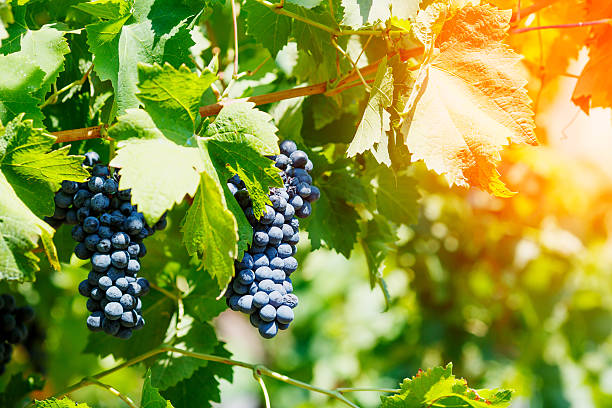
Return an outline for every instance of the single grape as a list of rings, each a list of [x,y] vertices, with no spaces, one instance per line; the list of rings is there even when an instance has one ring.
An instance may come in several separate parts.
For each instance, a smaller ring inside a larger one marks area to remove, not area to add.
[[[276,317],[276,308],[270,304],[267,304],[260,309],[259,314],[262,320],[266,321],[267,322],[273,321]]]
[[[259,332],[261,336],[267,339],[269,339],[275,337],[278,332],[278,328],[276,322],[274,321],[268,321],[270,322],[265,322],[259,326]]]

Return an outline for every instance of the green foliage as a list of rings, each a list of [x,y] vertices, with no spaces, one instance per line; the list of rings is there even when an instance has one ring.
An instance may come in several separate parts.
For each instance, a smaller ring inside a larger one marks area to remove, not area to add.
[[[456,378],[452,373],[452,363],[444,367],[436,367],[420,373],[410,379],[405,379],[401,386],[400,394],[382,398],[381,408],[411,408],[436,406],[445,407],[454,407],[461,406],[477,408],[496,407],[503,408],[509,405],[512,391],[506,390],[473,390],[468,387],[465,380]]]
[[[192,374],[190,378],[184,380],[162,392],[162,395],[170,400],[177,406],[189,408],[195,408],[200,407],[204,408],[212,406],[211,401],[219,403],[221,402],[219,386],[220,379],[224,379],[231,382],[233,378],[233,374],[232,367],[227,365],[209,362],[207,364],[199,368]],[[224,347],[223,343],[219,342],[214,351],[214,355],[227,358],[232,356]]]
[[[373,84],[369,99],[365,110],[356,132],[355,137],[349,146],[347,152],[348,157],[352,157],[359,153],[363,153],[367,150],[370,150],[379,163],[383,163],[390,167],[391,161],[388,152],[388,148],[387,133],[390,129],[390,114],[386,109],[390,107],[392,103],[393,89],[393,77],[391,67],[388,67],[386,58],[385,56],[379,66],[375,80]]]
[[[8,123],[6,128],[0,130],[0,169],[19,197],[36,215],[52,215],[54,211],[53,195],[59,188],[63,180],[83,181],[89,174],[81,167],[82,156],[68,156],[68,148],[50,150],[56,138],[46,133],[42,129],[34,128],[31,120],[23,120],[23,117],[19,117]]]
[[[172,41],[182,35],[189,25],[187,20],[180,9],[173,11],[170,16],[162,16],[164,24],[160,24],[159,20],[147,18],[153,2],[149,1],[138,1],[132,11],[122,6],[115,12],[106,10],[105,15],[115,18],[91,24],[86,27],[88,36],[87,41],[90,51],[96,59],[95,70],[102,80],[111,80],[115,93],[115,104],[118,114],[124,114],[128,108],[135,108],[139,106],[139,102],[136,96],[138,79],[138,63],[157,63],[170,62],[176,65],[187,61],[187,49],[191,40],[188,36],[182,38],[181,48],[176,49]]]
[[[244,9],[247,14],[246,20],[247,26],[247,32],[270,51],[271,55],[275,56],[287,43],[291,32],[291,19],[285,16],[276,13],[269,8],[255,1],[245,3]]]
[[[0,122],[5,124],[20,114],[24,113],[26,118],[34,120],[37,127],[41,124],[43,117],[39,108],[42,98],[50,89],[64,67],[64,55],[70,51],[62,32],[50,27],[46,27],[39,30],[33,31],[28,30],[21,33],[20,50],[7,55],[0,55],[0,68],[4,74],[0,80]]]
[[[35,407],[38,408],[88,408],[87,404],[80,403],[76,403],[68,398],[66,397],[60,400],[53,398],[48,399],[43,401],[35,401]]]
[[[236,242],[238,238],[236,222],[232,214],[227,208],[224,194],[217,178],[210,175],[205,171],[200,174],[201,179],[192,204],[185,218],[183,225],[184,243],[190,255],[200,255],[208,271],[217,281],[221,289],[225,288],[234,274],[233,260],[237,255],[237,249]]]
[[[116,156],[110,164],[114,167],[120,168],[119,172],[121,176],[120,189],[132,189],[133,202],[138,204],[140,210],[151,225],[155,223],[166,211],[182,201],[186,195],[193,197],[200,181],[200,174],[202,167],[198,149],[180,146],[163,138],[145,140],[137,139],[121,142]]]
[[[143,386],[142,393],[141,404],[140,404],[142,408],[173,408],[172,403],[161,396],[158,389],[152,385],[151,380],[151,372],[149,369],[146,374],[145,379]]]
[[[138,68],[139,72],[138,98],[144,105],[147,112],[157,126],[167,138],[179,144],[183,144],[194,135],[199,119],[199,109],[201,96],[217,78],[212,72],[206,72],[199,76],[189,70],[186,66],[182,66],[177,70],[167,63],[162,68],[158,65],[149,66],[141,63]]]
[[[73,7],[100,19],[109,19],[107,20],[117,19],[127,14],[129,10],[129,3],[124,0],[94,0],[89,2],[76,4]]]
[[[19,117],[8,123],[6,128],[1,128],[0,145],[0,204],[2,211],[0,230],[1,243],[0,248],[0,260],[4,266],[0,274],[4,279],[17,280],[34,280],[34,272],[38,271],[38,259],[31,251],[37,247],[40,239],[53,266],[58,268],[55,250],[51,237],[55,231],[36,216],[50,215],[54,212],[53,194],[59,187],[62,180],[82,181],[88,174],[81,167],[82,156],[69,156],[67,148],[49,151],[55,138],[34,127],[32,121]]]
[[[378,176],[378,186],[376,196],[376,204],[379,214],[383,214],[390,220],[399,224],[416,224],[419,210],[418,205],[419,194],[417,190],[417,183],[415,178],[405,175],[397,175],[387,169],[380,169]]]

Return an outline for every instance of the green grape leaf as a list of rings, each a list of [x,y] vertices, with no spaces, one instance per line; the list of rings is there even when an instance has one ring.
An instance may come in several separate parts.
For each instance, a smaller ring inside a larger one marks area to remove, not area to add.
[[[253,229],[245,215],[243,210],[229,190],[227,186],[223,187],[226,202],[230,211],[232,212],[237,223],[238,235],[238,250],[236,259],[242,259],[244,253],[252,242],[253,234]]]
[[[509,406],[512,392],[508,390],[475,390],[468,387],[465,379],[457,379],[452,373],[452,363],[444,367],[435,367],[424,372],[422,371],[410,379],[405,379],[401,385],[400,393],[390,396],[381,397],[382,403],[381,408],[399,408],[430,407],[434,405],[440,407],[504,408]]]
[[[273,118],[268,114],[255,108],[255,104],[251,102],[236,102],[228,105],[223,108],[215,119],[208,127],[206,131],[205,136],[213,138],[217,140],[234,140],[234,136],[239,135],[243,135],[246,139],[250,147],[258,152],[262,155],[275,155],[279,154],[277,128],[272,122]]]
[[[360,217],[352,204],[367,204],[369,200],[368,193],[361,180],[347,170],[348,160],[339,160],[331,164],[327,163],[319,155],[309,154],[309,156],[314,163],[313,177],[315,184],[321,191],[321,198],[314,203],[311,217],[305,220],[304,225],[308,232],[313,249],[321,248],[322,240],[328,248],[332,249],[348,258],[357,239],[360,228],[358,222]],[[332,171],[330,176],[323,178],[317,176],[328,171]]]
[[[181,59],[187,59],[188,49],[194,42],[180,29],[188,25],[187,19],[182,19],[167,32],[160,31],[170,25],[148,19],[147,15],[151,9],[151,2],[137,2],[134,6],[133,13],[116,19],[91,24],[86,26],[89,49],[95,56],[95,64],[94,69],[102,80],[110,80],[115,91],[115,101],[117,110],[120,115],[124,114],[127,109],[138,107],[140,102],[136,96],[138,77],[138,63],[163,63],[166,57],[175,64]],[[174,50],[166,50],[169,41],[177,35],[184,41],[172,42]],[[174,14],[167,16],[169,21],[173,21],[176,16]],[[133,21],[130,25],[126,23]]]
[[[121,177],[119,185],[119,189],[132,189],[132,200],[143,214],[149,225],[153,225],[166,211],[182,201],[186,195],[193,197],[200,181],[200,173],[203,169],[198,148],[180,146],[163,138],[160,139],[132,139],[120,142],[116,157],[109,163],[113,167],[120,168],[119,173]]]
[[[208,149],[211,158],[221,179],[226,180],[237,174],[245,184],[251,198],[254,216],[258,218],[265,212],[265,204],[271,203],[268,194],[270,187],[282,187],[283,183],[278,170],[274,165],[273,161],[262,156],[252,149],[245,138],[240,135],[225,134],[224,141],[211,139],[207,140]]]
[[[47,256],[57,264],[57,255],[52,239],[54,231],[51,227],[36,216],[19,198],[4,175],[0,171],[0,264],[4,266],[0,272],[0,280],[33,281],[35,272],[39,270],[38,263],[39,259],[31,251],[37,247],[39,239],[43,242]]]
[[[221,403],[219,386],[220,380],[224,379],[232,383],[233,373],[232,366],[213,362],[209,362],[206,366],[200,368],[189,378],[184,380],[162,392],[163,396],[173,402],[177,407],[188,408],[207,408],[212,406],[210,402]],[[225,348],[223,343],[218,343],[213,354],[221,357],[230,358],[231,354]]]
[[[83,181],[89,174],[81,167],[83,156],[68,156],[69,146],[55,150],[51,150],[55,137],[45,133],[40,129],[34,128],[32,120],[23,120],[21,116],[8,123],[5,129],[0,129],[0,169],[20,199],[37,215],[52,215],[54,211],[53,197],[55,192],[59,189],[63,180]]]
[[[208,361],[191,357],[178,353],[169,352],[159,356],[151,367],[151,384],[161,390],[165,390],[176,385],[182,380],[189,378],[201,367],[206,366]],[[193,352],[206,353],[212,353],[218,343],[213,327],[205,323],[203,324],[198,322],[189,315],[184,315],[175,327],[170,328],[168,333],[167,340],[174,339],[174,346],[181,349]]]
[[[35,401],[35,408],[89,408],[88,404],[82,403],[76,403],[68,398],[66,397],[60,400],[52,398],[40,401],[38,400]]]
[[[152,65],[139,64],[138,69],[139,83],[138,87],[141,92],[136,96],[142,102],[153,121],[167,138],[182,145],[193,136],[199,116],[199,104],[201,96],[218,77],[208,70],[199,76],[191,72],[183,65],[178,70],[165,63],[163,67],[156,64]]]
[[[342,200],[333,200],[326,196],[327,190],[321,189],[321,198],[314,204],[314,208],[310,219],[307,228],[313,249],[319,249],[322,245],[323,240],[327,247],[332,249],[348,258],[357,239],[357,235],[359,231],[359,226],[357,222],[359,216],[355,209]]]
[[[195,195],[193,202],[186,215],[181,228],[184,234],[183,240],[189,254],[202,256],[203,265],[217,281],[220,288],[225,288],[234,274],[233,260],[237,254],[237,247],[236,243],[238,238],[236,221],[227,206],[221,185],[214,170],[200,173],[200,183]]]
[[[387,60],[385,55],[379,66],[374,83],[372,84],[370,96],[368,102],[354,138],[347,150],[347,156],[352,157],[365,151],[370,150],[379,163],[383,163],[390,167],[391,163],[386,142],[387,137],[387,133],[390,129],[390,114],[386,109],[390,107],[392,103],[393,91],[393,77],[391,67],[387,67]]]
[[[165,137],[157,127],[150,115],[145,110],[139,109],[127,109],[125,114],[118,117],[116,123],[108,129],[109,137],[119,141],[132,138],[149,139],[162,139]]]
[[[159,346],[163,342],[172,317],[176,309],[176,304],[174,300],[153,289],[148,295],[142,298],[143,307],[142,314],[146,322],[145,326],[141,330],[134,331],[129,343],[124,340],[109,336],[104,336],[99,333],[89,333],[88,341],[83,352],[104,357],[111,355],[116,359],[124,358],[129,359],[137,356],[144,352],[151,350]],[[138,348],[133,346],[138,343]]]
[[[149,368],[145,376],[145,380],[142,387],[141,408],[173,408],[172,403],[161,396],[158,389],[152,386],[151,379],[151,371]]]
[[[39,107],[40,99],[50,88],[52,84],[63,69],[64,57],[62,57],[70,51],[61,31],[49,27],[45,27],[36,31],[25,31],[21,39],[21,50],[5,56],[0,56],[0,69],[3,73],[0,79],[0,122],[7,123],[21,113],[25,113],[27,118],[35,120],[37,126],[41,126],[43,117]]]
[[[376,195],[376,199],[378,212],[394,222],[401,224],[415,224],[418,219],[418,211],[419,209],[418,200],[420,196],[417,190],[417,181],[412,177],[404,175],[397,175],[388,169],[380,169],[378,177],[378,187]]]
[[[127,1],[123,0],[94,0],[89,2],[75,5],[73,7],[96,17],[103,19],[108,19],[110,20],[119,18],[126,15],[129,11],[129,5]]]
[[[192,316],[202,323],[210,321],[222,312],[227,309],[224,299],[218,300],[216,298],[219,293],[219,289],[211,276],[200,269],[192,268],[186,272],[185,277],[189,285],[189,291],[183,295],[183,301],[185,313]]]
[[[370,274],[370,283],[372,289],[379,280],[379,269],[387,255],[392,249],[391,243],[395,241],[396,237],[384,216],[379,215],[375,215],[373,219],[367,221],[361,238],[361,242],[368,266]]]
[[[292,140],[297,142],[301,142],[302,138],[301,134],[303,122],[303,107],[304,97],[299,97],[290,99],[283,100],[273,105],[269,111],[278,127],[278,132],[286,139]]]
[[[69,53],[70,51],[67,41],[63,36],[64,33],[54,28],[46,26],[38,30],[25,32],[21,40],[21,50],[19,53],[28,57],[29,61],[33,63],[45,72],[41,90],[36,93],[42,98],[50,89],[52,85],[58,77],[60,72],[64,70],[64,55]]]
[[[87,42],[90,51],[94,56],[94,70],[102,81],[110,80],[115,91],[115,103],[120,109],[120,114],[123,114],[125,110],[135,106],[128,106],[129,102],[125,100],[126,96],[120,90],[123,85],[124,77],[119,75],[120,63],[120,56],[118,52],[120,39],[123,27],[130,17],[130,14],[116,19],[95,23],[86,26],[87,36]],[[128,65],[127,63],[124,72],[128,70]]]
[[[255,1],[248,1],[243,4],[242,9],[247,13],[246,17],[247,33],[252,36],[267,49],[268,49],[273,57],[286,45],[290,36],[292,23],[291,18],[274,12],[273,10]]]
[[[0,53],[4,55],[19,51],[20,47],[20,40],[22,36],[28,29],[28,27],[25,21],[26,11],[26,7],[12,7],[11,11],[12,11],[14,22],[7,27],[6,28],[6,33],[9,36],[1,40]]]
[[[283,183],[273,161],[261,156],[278,154],[278,139],[275,133],[277,129],[270,121],[272,116],[253,108],[254,104],[241,102],[224,107],[214,122],[209,125],[205,133],[207,148],[221,180],[226,180],[237,174],[245,183],[253,202],[253,210],[256,217],[262,216],[265,208],[265,204],[269,203],[268,193],[270,187],[282,187]]]

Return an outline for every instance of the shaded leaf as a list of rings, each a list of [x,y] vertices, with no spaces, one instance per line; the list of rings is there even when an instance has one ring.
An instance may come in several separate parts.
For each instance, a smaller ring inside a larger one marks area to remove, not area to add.
[[[268,49],[273,57],[287,44],[291,30],[292,21],[289,17],[276,13],[269,8],[255,1],[249,1],[244,3],[242,10],[246,11],[247,33],[252,36],[267,49]]]
[[[384,169],[379,172],[378,181],[378,187],[376,195],[377,208],[379,213],[394,222],[408,225],[417,223],[419,209],[418,200],[420,197],[417,187],[417,180],[412,177],[404,175],[396,175],[390,170]]]
[[[390,226],[383,216],[379,215],[375,215],[375,217],[367,222],[362,237],[361,242],[368,266],[370,279],[371,288],[373,289],[378,280],[379,269],[387,255],[390,251],[392,247],[390,243],[396,240],[396,236],[392,231]]]
[[[151,383],[154,387],[164,390],[177,384],[181,381],[185,379],[191,378],[195,371],[199,368],[207,365],[207,361],[183,355],[183,354],[170,352],[159,356],[151,367]],[[218,343],[214,329],[208,324],[203,324],[196,322],[190,315],[184,315],[178,323],[176,328],[172,326],[169,331],[167,339],[174,339],[174,345],[178,348],[194,352],[205,353],[211,353],[215,348]]]
[[[224,379],[231,382],[233,377],[233,373],[232,366],[224,364],[212,362],[208,362],[205,366],[199,368],[190,378],[183,380],[176,385],[162,392],[162,395],[172,401],[177,407],[190,408],[203,408],[212,406],[210,402],[221,403],[219,386],[220,380]],[[231,358],[231,353],[225,349],[223,343],[220,342],[215,348],[214,355],[227,358]]]
[[[172,403],[161,396],[158,389],[152,386],[151,381],[151,371],[149,368],[145,376],[145,380],[143,384],[141,402],[141,408],[173,408]]]

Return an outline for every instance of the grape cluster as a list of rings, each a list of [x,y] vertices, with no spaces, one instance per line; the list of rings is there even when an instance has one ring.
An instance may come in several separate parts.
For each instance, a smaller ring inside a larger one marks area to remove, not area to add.
[[[20,307],[16,307],[16,302],[13,296],[3,293],[0,297],[0,364],[0,375],[4,373],[6,365],[11,359],[13,349],[12,345],[20,343],[24,341],[28,334],[28,329],[26,325],[32,321],[34,317],[34,312],[32,308],[28,306]]]
[[[261,336],[265,338],[272,338],[281,330],[287,329],[294,318],[293,308],[298,305],[298,297],[294,294],[290,275],[298,268],[298,262],[294,257],[299,239],[299,218],[307,218],[311,213],[311,203],[317,200],[320,195],[319,189],[312,185],[312,179],[309,174],[313,166],[306,153],[298,149],[293,141],[283,141],[280,145],[280,154],[273,157],[276,167],[280,169],[284,187],[270,189],[269,196],[272,206],[266,205],[264,214],[257,220],[254,214],[250,197],[243,181],[236,175],[229,180],[228,187],[243,210],[254,231],[252,244],[240,262],[235,263],[235,275],[226,291],[226,302],[231,309],[249,314],[251,324],[258,329]]]
[[[75,255],[82,260],[90,259],[92,269],[87,278],[79,284],[79,293],[87,298],[87,308],[91,314],[87,319],[87,327],[93,331],[103,331],[110,335],[125,339],[130,338],[133,330],[137,330],[143,327],[145,322],[141,314],[142,303],[140,297],[147,294],[149,290],[149,284],[146,279],[137,277],[141,267],[139,260],[147,253],[143,240],[158,230],[165,228],[167,222],[164,215],[151,229],[147,224],[142,213],[138,212],[137,207],[131,204],[131,190],[118,190],[119,177],[116,171],[112,176],[108,166],[98,165],[99,157],[94,151],[86,154],[84,166],[89,169],[91,176],[86,182],[63,181],[60,191],[55,195],[56,211],[52,218],[57,221],[75,225],[72,229],[72,238],[78,242],[74,250]]]

